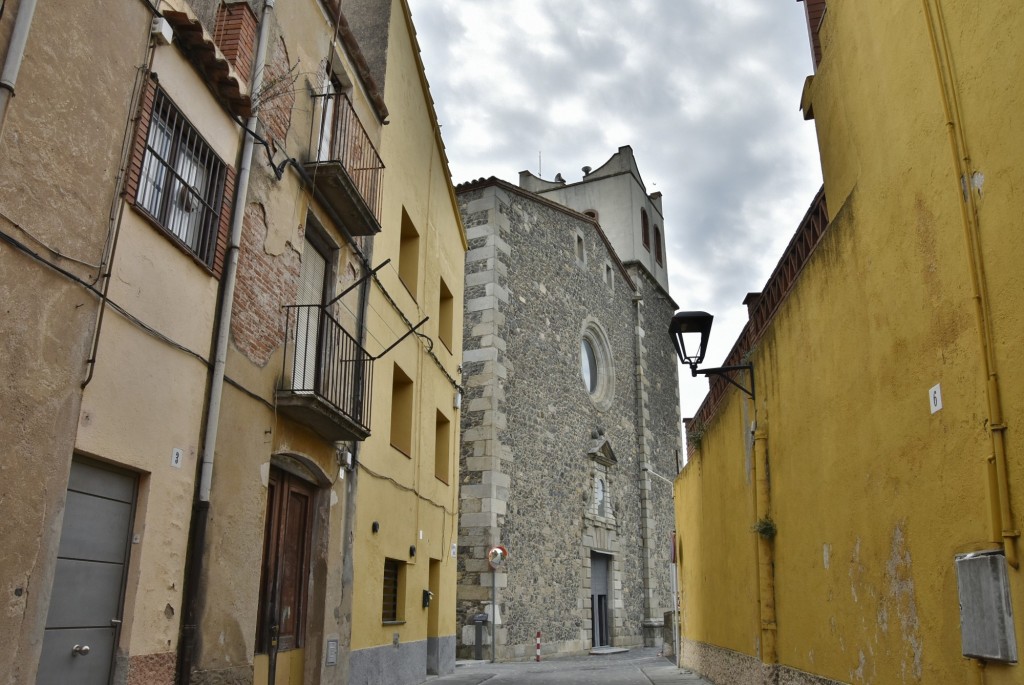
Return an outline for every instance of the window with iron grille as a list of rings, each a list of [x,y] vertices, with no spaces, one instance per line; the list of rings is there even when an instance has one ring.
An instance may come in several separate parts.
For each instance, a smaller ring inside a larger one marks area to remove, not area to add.
[[[383,589],[382,622],[389,623],[399,622],[403,620],[401,603],[402,595],[401,589],[402,581],[403,562],[389,558],[385,559]]]
[[[153,108],[146,140],[135,204],[173,236],[208,267],[213,267],[225,185],[226,167],[196,130],[174,105],[162,90],[157,89],[154,97]]]

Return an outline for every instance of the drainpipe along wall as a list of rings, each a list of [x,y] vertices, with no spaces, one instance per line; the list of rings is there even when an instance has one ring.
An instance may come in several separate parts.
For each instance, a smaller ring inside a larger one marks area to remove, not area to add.
[[[258,125],[258,113],[254,111],[243,131],[243,145],[239,168],[229,244],[217,315],[218,326],[213,369],[209,389],[197,499],[194,506],[188,554],[189,560],[185,585],[185,613],[179,646],[178,682],[184,685],[190,681],[198,616],[199,581],[202,569],[219,420],[225,373],[238,260],[255,139],[249,131],[255,131]],[[265,0],[256,42],[250,93],[257,94],[261,88],[271,16],[275,0]]]
[[[759,604],[762,663],[777,664],[776,635],[777,630],[775,608],[774,567],[773,539],[771,535],[757,534],[757,545]],[[771,513],[770,486],[767,447],[768,432],[765,428],[758,426],[754,430],[753,441],[755,472],[755,510],[758,521],[768,521]]]
[[[9,104],[15,93],[15,86],[25,50],[36,5],[36,0],[22,0],[17,10],[11,37],[0,78],[0,136],[2,136]]]
[[[1003,418],[988,292],[981,246],[978,210],[970,180],[973,171],[960,110],[957,83],[941,3],[937,1],[922,0],[942,102],[951,153],[956,174],[962,223],[967,242],[973,301],[979,332],[986,383],[988,423],[993,454],[991,458],[994,464],[994,489],[991,493],[991,500],[998,503],[999,524],[1004,552],[1008,564],[1015,569],[1019,568],[1016,540],[1021,534],[1015,527],[1010,505],[1009,480],[1004,435],[1006,428]]]

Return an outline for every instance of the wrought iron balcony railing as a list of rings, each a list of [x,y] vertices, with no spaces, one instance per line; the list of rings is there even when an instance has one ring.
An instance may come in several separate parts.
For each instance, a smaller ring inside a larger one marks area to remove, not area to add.
[[[284,363],[281,386],[277,394],[279,410],[294,419],[307,425],[323,437],[332,441],[365,439],[369,434],[369,415],[373,359],[326,308],[320,305],[287,305],[286,310],[286,333]]]
[[[319,140],[311,162],[305,165],[316,187],[345,221],[353,235],[371,235],[380,232],[381,196],[384,165],[368,134],[357,116],[350,100],[345,94],[331,90],[322,96],[322,113]]]

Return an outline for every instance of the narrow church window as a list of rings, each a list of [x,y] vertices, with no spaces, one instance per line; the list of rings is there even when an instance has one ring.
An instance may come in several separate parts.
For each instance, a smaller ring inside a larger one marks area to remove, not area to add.
[[[605,486],[604,480],[599,478],[596,482],[595,487],[595,502],[598,516],[607,516],[607,512]]]
[[[597,389],[597,381],[598,375],[596,354],[590,341],[584,338],[581,343],[581,367],[584,383],[589,393],[593,394]]]
[[[577,233],[576,240],[576,255],[578,263],[585,266],[585,249],[583,236]]]
[[[614,395],[615,375],[611,347],[606,334],[598,322],[589,316],[582,328],[580,350],[581,376],[585,387],[591,399],[600,410],[606,411],[611,408]]]
[[[650,235],[648,215],[645,209],[641,209],[642,244],[649,252],[650,248]]]
[[[658,264],[663,266],[663,255],[661,233],[659,228],[656,224],[654,227],[655,255]]]

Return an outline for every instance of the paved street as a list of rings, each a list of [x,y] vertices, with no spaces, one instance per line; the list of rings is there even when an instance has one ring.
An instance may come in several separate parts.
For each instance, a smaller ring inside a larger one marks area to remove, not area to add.
[[[659,648],[644,648],[616,654],[550,659],[537,663],[533,661],[492,664],[488,662],[460,661],[452,675],[431,678],[426,681],[429,685],[451,684],[466,685],[542,685],[554,683],[588,685],[713,685],[708,681],[687,671],[679,669],[669,660],[658,656]]]

